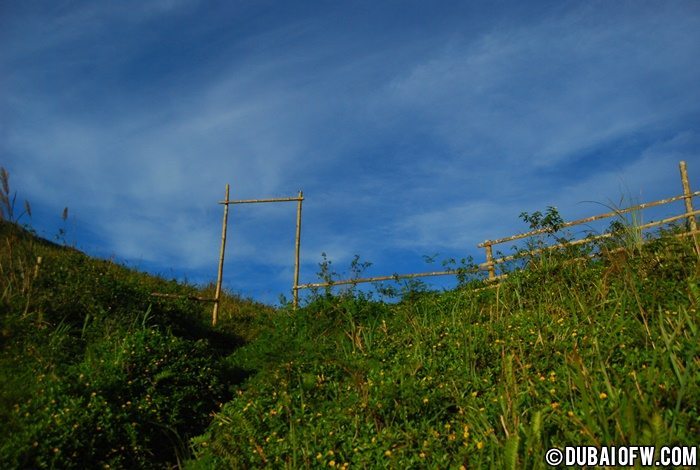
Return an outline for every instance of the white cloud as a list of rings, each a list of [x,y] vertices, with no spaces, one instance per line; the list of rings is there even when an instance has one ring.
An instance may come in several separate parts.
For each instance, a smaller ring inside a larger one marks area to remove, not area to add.
[[[10,50],[0,54],[0,69],[11,71],[8,87],[0,96],[0,107],[9,118],[0,147],[8,155],[14,181],[32,202],[58,211],[66,204],[105,242],[105,251],[185,269],[204,269],[216,262],[224,183],[232,183],[232,198],[288,196],[305,189],[302,268],[310,271],[324,250],[337,264],[348,263],[356,253],[385,267],[387,251],[468,250],[484,239],[507,235],[524,228],[516,214],[553,204],[576,213],[585,209],[580,200],[615,197],[621,174],[633,189],[672,185],[677,158],[697,159],[698,140],[694,130],[698,114],[700,66],[695,65],[700,41],[700,13],[692,4],[651,8],[604,5],[564,7],[525,25],[516,18],[483,18],[481,29],[449,28],[402,42],[378,31],[334,33],[322,18],[294,18],[238,35],[217,36],[204,17],[192,39],[219,37],[215,53],[164,73],[143,58],[157,52],[149,29],[196,5],[166,0],[136,5],[68,10],[49,18],[45,33],[30,38],[17,27],[11,28]],[[265,263],[287,276],[293,253],[294,205],[232,209],[230,259],[234,263]],[[626,152],[617,166],[598,168],[595,154],[620,141],[636,141],[638,135],[649,140]],[[130,70],[147,83],[123,83],[109,75]],[[23,19],[28,32],[42,30],[38,20]],[[42,60],[24,64],[20,58],[43,52]]]
[[[388,90],[393,96],[393,104],[423,118],[441,138],[453,145],[455,150],[475,155],[504,156],[510,164],[527,159],[529,166],[548,167],[565,161],[578,152],[653,125],[661,125],[695,110],[700,92],[694,84],[700,77],[700,67],[688,65],[699,52],[700,34],[700,17],[697,10],[669,9],[642,12],[614,11],[602,20],[599,8],[590,9],[584,6],[561,17],[550,18],[518,28],[503,30],[495,29],[476,40],[455,39],[435,55],[395,79]]]
[[[607,212],[612,209],[675,196],[682,192],[678,166],[679,161],[684,160],[688,162],[691,178],[700,181],[700,165],[695,164],[700,152],[700,137],[696,131],[684,131],[665,141],[655,143],[640,152],[639,158],[606,171],[597,171],[585,177],[573,178],[569,183],[551,187],[543,193],[529,193],[526,189],[529,182],[523,181],[523,197],[517,199],[503,198],[494,193],[485,193],[478,200],[459,202],[446,206],[419,211],[405,218],[394,226],[393,242],[408,248],[460,250],[464,252],[473,252],[478,243],[527,231],[527,227],[517,216],[522,212],[542,211],[548,206],[556,206],[566,221]],[[643,217],[646,222],[681,213],[682,207],[678,203],[643,212]]]

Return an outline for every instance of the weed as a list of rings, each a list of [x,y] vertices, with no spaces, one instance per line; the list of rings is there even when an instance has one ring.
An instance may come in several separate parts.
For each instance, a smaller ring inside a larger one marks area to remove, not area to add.
[[[234,353],[232,360],[241,368],[258,371],[235,391],[235,399],[226,404],[205,433],[193,441],[193,468],[199,461],[216,468],[269,466],[292,468],[312,466],[395,467],[454,467],[545,468],[543,454],[549,447],[566,445],[695,444],[700,390],[698,367],[697,262],[691,242],[666,236],[625,260],[618,271],[602,277],[613,261],[605,257],[567,264],[566,251],[511,275],[496,291],[459,290],[406,297],[396,305],[378,302],[361,293],[319,297],[297,312],[277,319],[265,336]]]

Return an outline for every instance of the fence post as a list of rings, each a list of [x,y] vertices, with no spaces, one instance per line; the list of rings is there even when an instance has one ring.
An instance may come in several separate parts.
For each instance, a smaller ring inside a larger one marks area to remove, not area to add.
[[[222,228],[221,244],[217,279],[212,316],[212,325],[215,326],[218,319],[218,315],[222,285],[224,259],[226,240],[227,226],[227,222],[229,203],[229,184],[226,184],[224,206],[224,210]]]
[[[680,169],[681,179],[683,190],[686,211],[689,215],[687,220],[688,226],[689,231],[693,232],[697,230],[697,224],[695,215],[691,213],[694,211],[692,201],[692,193],[689,182],[687,171],[686,162],[681,160],[679,164]]]
[[[300,259],[300,245],[301,223],[303,193],[300,189],[298,193],[298,200],[296,226],[295,247],[295,266],[294,273],[293,296],[293,308],[295,311],[298,307],[298,294]]]
[[[493,280],[495,277],[495,267],[493,261],[493,257],[492,246],[489,241],[484,242],[484,247],[486,251],[486,258],[488,265],[488,274],[489,280]]]

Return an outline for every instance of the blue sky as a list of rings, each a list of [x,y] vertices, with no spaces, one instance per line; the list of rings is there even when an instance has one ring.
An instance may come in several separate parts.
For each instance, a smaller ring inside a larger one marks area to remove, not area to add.
[[[567,220],[605,211],[598,203],[619,202],[622,195],[643,201],[680,194],[677,162],[686,159],[694,189],[700,185],[700,5],[697,1],[537,2],[504,1],[474,2],[310,2],[160,0],[3,2],[0,8],[0,161],[10,172],[13,187],[34,206],[33,227],[51,239],[58,230],[62,207],[69,206],[68,240],[91,255],[113,257],[133,267],[196,282],[215,280],[224,185],[230,182],[233,198],[288,196],[305,191],[301,281],[312,283],[323,251],[342,272],[356,253],[373,264],[367,275],[430,270],[422,255],[484,258],[477,243],[525,230],[517,214],[555,205]],[[233,206],[225,271],[226,288],[270,303],[291,289],[295,206],[288,204]]]

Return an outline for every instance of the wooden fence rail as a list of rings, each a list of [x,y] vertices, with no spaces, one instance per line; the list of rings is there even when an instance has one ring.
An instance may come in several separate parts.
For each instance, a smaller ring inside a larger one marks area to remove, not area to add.
[[[547,227],[493,240],[487,240],[477,245],[485,250],[486,261],[472,268],[464,269],[459,268],[440,271],[400,274],[312,283],[299,284],[300,250],[303,192],[299,191],[297,197],[236,200],[229,200],[229,187],[227,183],[224,200],[217,202],[224,205],[220,251],[216,285],[214,298],[172,294],[153,293],[152,296],[171,298],[185,298],[205,302],[213,302],[212,324],[217,324],[223,278],[223,271],[228,221],[228,207],[232,204],[242,204],[288,202],[297,202],[295,241],[294,274],[292,289],[294,310],[299,306],[299,290],[365,283],[439,276],[471,274],[481,271],[489,272],[486,281],[492,284],[507,277],[507,273],[496,275],[495,266],[528,255],[534,255],[548,251],[592,242],[598,240],[612,237],[613,233],[604,233],[597,235],[522,252],[518,254],[494,258],[493,246],[551,232]],[[679,164],[683,194],[579,219],[561,224],[558,230],[595,221],[622,215],[683,200],[685,205],[685,211],[681,214],[634,227],[635,230],[641,231],[683,219],[687,219],[687,231],[676,236],[693,236],[700,254],[699,232],[696,219],[700,211],[693,208],[693,198],[700,195],[700,191],[691,192],[686,163],[682,160]]]
[[[536,249],[525,251],[526,254],[539,254],[551,250],[584,244],[602,239],[614,237],[613,233],[607,232],[595,236],[591,236],[581,239],[569,241]],[[674,221],[684,219],[691,215],[696,216],[700,214],[700,210],[696,210],[689,214],[685,213],[671,217],[665,219],[636,226],[635,229],[640,231],[670,223]],[[509,255],[493,259],[491,263],[487,262],[478,266],[484,270],[488,270],[491,266],[515,260],[523,255]],[[486,244],[480,244],[479,247],[484,247]],[[700,195],[700,191],[695,194]]]
[[[217,279],[212,316],[212,325],[216,325],[218,320],[218,316],[223,278],[223,272],[224,256],[226,244],[228,219],[228,205],[237,204],[273,203],[282,202],[297,202],[297,211],[295,241],[295,258],[293,288],[293,305],[296,310],[298,303],[298,288],[300,253],[301,219],[302,205],[304,198],[301,189],[296,197],[271,198],[257,199],[233,200],[229,200],[229,186],[227,183],[225,193],[225,199],[219,202],[224,208],[220,254]]]
[[[688,219],[688,231],[693,232],[697,231],[696,217],[699,212],[693,210],[692,198],[700,195],[700,191],[691,192],[687,171],[686,161],[681,161],[679,165],[683,194],[661,200],[640,204],[623,209],[613,211],[598,215],[580,219],[562,224],[559,229],[570,227],[608,218],[615,217],[631,212],[640,211],[652,207],[668,204],[680,200],[684,200],[686,210],[683,214],[647,224],[641,225],[635,228],[640,231],[650,228],[667,224],[676,220]],[[516,259],[516,255],[507,256],[498,258],[493,257],[493,246],[515,240],[526,238],[549,232],[546,227],[520,234],[493,240],[487,240],[477,246],[485,249],[486,261],[478,266],[488,271],[490,280],[496,280],[495,265]],[[569,242],[527,252],[529,254],[536,254],[547,250],[588,243],[595,240],[611,237],[613,234],[605,233],[597,236]]]
[[[614,236],[610,232],[527,251],[518,254],[494,258],[493,251],[493,246],[550,232],[547,227],[527,232],[497,239],[484,241],[476,246],[485,249],[486,261],[478,265],[476,269],[462,270],[458,269],[417,273],[401,274],[303,284],[294,286],[294,293],[301,289],[326,287],[415,278],[473,273],[480,271],[488,271],[488,281],[492,283],[507,278],[507,273],[496,275],[495,266],[516,259],[525,255],[533,255],[552,250],[589,243]],[[686,162],[682,161],[679,164],[683,194],[655,201],[644,203],[629,207],[564,223],[559,226],[559,230],[578,225],[613,217],[618,217],[625,214],[667,204],[681,200],[685,202],[685,212],[665,219],[640,225],[634,228],[640,231],[670,223],[678,220],[687,219],[688,231],[678,236],[698,236],[696,217],[700,214],[700,210],[693,210],[692,198],[700,196],[700,191],[691,192],[687,171]]]
[[[317,283],[311,283],[299,285],[298,284],[297,289],[303,289],[324,287],[342,285],[346,285],[373,282],[407,279],[425,277],[452,275],[457,275],[461,273],[477,272],[477,269],[461,270],[456,269],[454,270],[438,271],[417,273],[401,274],[397,274],[365,278],[357,278],[351,279]]]

